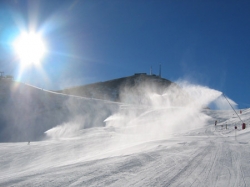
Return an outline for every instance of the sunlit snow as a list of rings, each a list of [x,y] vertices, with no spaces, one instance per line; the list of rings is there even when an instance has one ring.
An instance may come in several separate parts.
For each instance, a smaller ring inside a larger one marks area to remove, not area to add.
[[[175,97],[178,91],[172,88],[162,95],[149,93],[146,104],[138,104],[112,103],[113,108],[110,115],[104,119],[105,126],[97,126],[90,128],[84,128],[84,115],[88,111],[83,111],[83,116],[79,115],[46,131],[46,138],[41,141],[6,143],[0,143],[0,186],[134,186],[250,186],[250,164],[249,160],[250,152],[250,130],[249,126],[250,118],[250,109],[244,109],[240,115],[240,108],[236,111],[247,125],[246,129],[242,130],[240,121],[233,110],[209,110],[204,107],[221,96],[221,92],[204,87],[184,84],[182,89],[186,90],[184,96]],[[90,102],[94,103],[109,103],[105,101],[89,101],[85,99],[85,103]],[[98,110],[94,116],[99,117]],[[218,123],[215,127],[215,119]],[[103,104],[100,109],[104,110]],[[53,103],[46,103],[52,106]],[[58,93],[57,97],[61,97]]]

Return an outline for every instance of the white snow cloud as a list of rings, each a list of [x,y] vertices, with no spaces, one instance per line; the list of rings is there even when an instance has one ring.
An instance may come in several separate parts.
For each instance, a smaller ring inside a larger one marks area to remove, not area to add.
[[[220,92],[203,86],[191,84],[185,81],[178,81],[178,85],[174,84],[167,88],[162,94],[158,94],[148,87],[138,87],[139,90],[131,92],[131,88],[124,88],[122,93],[125,97],[125,101],[127,101],[129,97],[133,102],[133,104],[121,107],[119,111],[105,120],[107,126],[111,126],[116,128],[116,132],[117,130],[126,136],[121,136],[120,143],[126,143],[140,141],[148,141],[167,138],[171,136],[175,133],[180,133],[192,129],[201,127],[207,124],[207,123],[210,118],[201,111],[222,94]],[[134,92],[140,92],[140,94],[133,97]]]
[[[219,97],[215,100],[214,100],[213,104],[215,107],[215,109],[226,110],[230,110],[232,109],[231,106],[236,109],[237,109],[237,103],[232,100],[229,98],[225,96],[225,97],[222,95]]]

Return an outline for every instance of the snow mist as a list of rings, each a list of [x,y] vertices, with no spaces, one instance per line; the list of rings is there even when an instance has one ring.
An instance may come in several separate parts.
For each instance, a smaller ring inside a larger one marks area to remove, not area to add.
[[[187,132],[193,129],[200,128],[212,121],[210,117],[206,115],[203,111],[207,109],[211,102],[215,102],[216,106],[222,105],[221,92],[203,86],[191,84],[185,81],[178,81],[177,84],[173,83],[169,86],[164,88],[150,85],[151,84],[138,84],[132,87],[124,86],[120,91],[119,95],[121,102],[118,103],[100,100],[88,99],[69,99],[64,105],[71,113],[69,120],[45,132],[48,138],[66,138],[81,137],[86,128],[100,127],[103,128],[102,132],[112,139],[107,141],[115,143],[111,146],[124,146],[146,141],[151,141],[169,138],[175,134]]]
[[[157,93],[155,88],[153,89],[150,87],[145,85],[134,88],[123,88],[121,93],[122,97],[122,103],[129,103],[129,101],[134,101],[129,104],[121,105],[119,111],[109,117],[105,121],[107,126],[112,128],[121,135],[118,140],[121,144],[125,144],[146,141],[150,141],[167,138],[177,133],[182,133],[193,129],[202,127],[207,124],[210,117],[203,113],[202,111],[208,107],[210,103],[219,97],[222,93],[218,91],[204,86],[194,85],[184,81],[180,81],[176,84],[172,84],[161,93]],[[134,94],[135,91],[138,94]]]

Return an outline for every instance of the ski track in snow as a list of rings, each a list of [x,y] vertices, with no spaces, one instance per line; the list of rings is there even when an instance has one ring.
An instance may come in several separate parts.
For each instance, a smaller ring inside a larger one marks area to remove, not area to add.
[[[229,126],[227,130],[211,124],[202,128],[193,130],[183,134],[179,134],[164,140],[158,140],[147,142],[142,142],[120,146],[116,145],[118,135],[114,132],[99,128],[84,131],[83,135],[76,138],[71,138],[63,140],[53,140],[37,142],[33,142],[29,145],[26,143],[2,143],[0,147],[0,186],[81,186],[143,186],[204,187],[215,186],[219,187],[223,186],[242,187],[250,186],[250,149],[248,136],[250,129],[239,130],[237,139],[235,140],[233,126]],[[231,119],[234,124],[235,119],[229,117],[225,111],[221,118],[229,124]],[[242,118],[249,123],[248,110]],[[218,112],[214,111],[211,116],[219,116]]]

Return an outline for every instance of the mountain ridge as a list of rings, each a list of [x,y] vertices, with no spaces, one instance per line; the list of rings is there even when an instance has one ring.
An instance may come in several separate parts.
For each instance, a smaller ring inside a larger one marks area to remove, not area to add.
[[[57,91],[57,92],[69,95],[73,95],[92,98],[102,99],[120,102],[122,100],[121,96],[121,92],[125,89],[133,90],[136,89],[141,89],[141,87],[145,87],[146,85],[150,91],[155,92],[161,94],[163,93],[165,89],[171,85],[173,85],[177,86],[178,85],[168,80],[159,76],[153,75],[148,75],[145,73],[137,73],[133,75],[110,80],[107,81],[94,83],[81,86],[78,86],[72,87]]]

